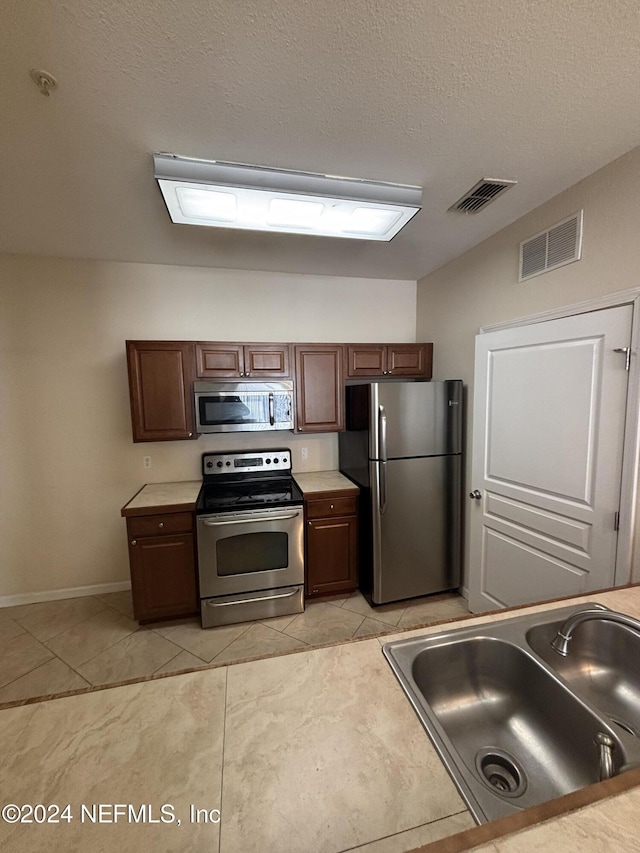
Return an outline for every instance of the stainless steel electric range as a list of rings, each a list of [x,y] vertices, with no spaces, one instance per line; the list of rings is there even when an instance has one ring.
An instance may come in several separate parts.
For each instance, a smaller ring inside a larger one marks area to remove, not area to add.
[[[291,470],[291,453],[286,447],[268,450],[202,454],[203,481],[196,507],[201,618],[203,628],[304,612],[303,496],[293,478]]]

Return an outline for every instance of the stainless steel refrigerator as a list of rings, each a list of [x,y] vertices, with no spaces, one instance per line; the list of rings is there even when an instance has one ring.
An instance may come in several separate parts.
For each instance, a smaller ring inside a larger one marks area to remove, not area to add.
[[[340,471],[360,486],[360,587],[375,605],[457,588],[460,582],[461,524],[461,465],[462,384],[460,380],[426,382],[394,381],[348,385],[346,389],[347,430],[339,435]]]

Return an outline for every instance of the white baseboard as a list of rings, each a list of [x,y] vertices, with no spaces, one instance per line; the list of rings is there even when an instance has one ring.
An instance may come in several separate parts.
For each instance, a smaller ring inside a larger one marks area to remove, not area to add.
[[[0,596],[0,608],[67,599],[72,598],[105,594],[129,590],[132,584],[127,581],[94,585],[46,591]]]

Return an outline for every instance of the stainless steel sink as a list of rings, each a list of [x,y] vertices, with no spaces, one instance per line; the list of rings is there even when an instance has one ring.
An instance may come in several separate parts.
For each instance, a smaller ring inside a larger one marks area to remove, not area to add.
[[[607,621],[588,621],[580,625],[574,630],[568,655],[563,657],[551,648],[551,644],[563,620],[556,620],[550,623],[533,627],[528,630],[526,637],[531,649],[568,683],[573,690],[607,716],[615,725],[640,738],[640,634],[630,628]]]
[[[385,644],[382,650],[475,819],[480,823],[501,817],[572,791],[600,780],[605,757],[610,760],[609,772],[619,773],[626,765],[640,761],[640,738],[634,736],[633,728],[614,725],[611,718],[549,664],[537,650],[550,644],[558,624],[583,607],[574,606]],[[636,697],[640,699],[640,683],[635,683]],[[613,650],[611,660],[617,659],[618,651]],[[571,665],[571,657],[560,660]]]

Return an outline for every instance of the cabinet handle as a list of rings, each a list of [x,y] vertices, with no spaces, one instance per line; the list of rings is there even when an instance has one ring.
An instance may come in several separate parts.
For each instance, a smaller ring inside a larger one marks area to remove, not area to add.
[[[393,372],[394,371],[390,370],[386,372],[389,374],[393,374]]]
[[[130,544],[133,546],[135,546],[137,544],[137,540],[133,539],[135,540],[131,540]]]
[[[190,433],[189,431],[188,436],[190,439],[193,435],[193,433],[191,432]]]
[[[159,528],[163,528],[164,527],[164,523],[163,522],[159,522],[158,526]]]
[[[308,523],[308,526],[312,526],[312,522],[310,521],[306,522]]]
[[[330,504],[330,509],[332,510],[334,509],[334,505],[332,504]]]

